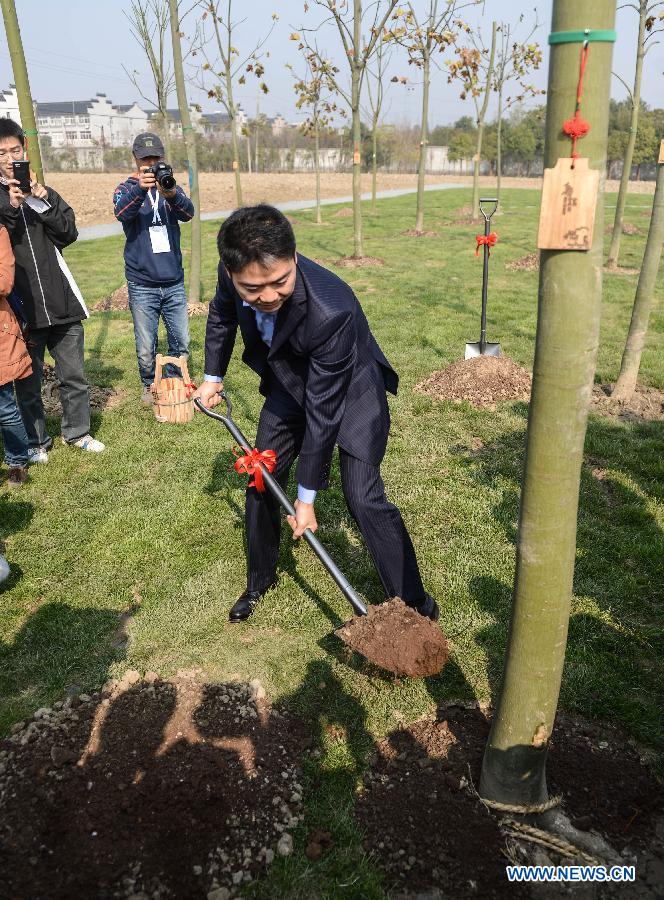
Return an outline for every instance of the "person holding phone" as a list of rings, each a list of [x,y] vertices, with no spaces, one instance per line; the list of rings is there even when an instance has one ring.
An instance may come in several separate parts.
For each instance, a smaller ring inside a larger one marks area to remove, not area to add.
[[[74,242],[78,236],[73,209],[52,189],[39,184],[32,173],[27,193],[24,173],[25,163],[25,137],[20,125],[8,118],[0,118],[0,222],[8,231],[16,263],[15,287],[21,301],[28,327],[28,345],[32,361],[33,375],[16,382],[16,397],[28,436],[30,462],[47,462],[52,440],[47,431],[41,395],[41,382],[46,348],[53,355],[63,411],[61,429],[63,444],[89,452],[102,452],[105,444],[90,435],[90,413],[89,390],[84,371],[84,334],[82,322],[89,315],[73,287],[60,251]]]

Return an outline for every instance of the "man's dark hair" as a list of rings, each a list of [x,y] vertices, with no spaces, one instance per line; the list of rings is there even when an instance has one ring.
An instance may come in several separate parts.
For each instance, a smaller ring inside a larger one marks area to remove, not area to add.
[[[276,260],[291,259],[295,256],[296,244],[293,229],[287,218],[278,209],[266,204],[237,209],[225,220],[218,233],[217,244],[221,260],[230,272],[238,272],[255,261],[264,266],[271,266]]]
[[[15,138],[20,142],[22,146],[25,146],[25,137],[21,126],[10,118],[0,118],[0,140],[8,138]]]

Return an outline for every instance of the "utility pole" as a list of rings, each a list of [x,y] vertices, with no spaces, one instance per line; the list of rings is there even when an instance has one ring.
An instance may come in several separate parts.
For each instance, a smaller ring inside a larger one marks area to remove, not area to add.
[[[14,80],[16,87],[22,128],[26,138],[28,157],[39,182],[43,184],[44,179],[42,162],[34,111],[27,69],[14,0],[0,0],[3,16],[8,47],[12,65]]]

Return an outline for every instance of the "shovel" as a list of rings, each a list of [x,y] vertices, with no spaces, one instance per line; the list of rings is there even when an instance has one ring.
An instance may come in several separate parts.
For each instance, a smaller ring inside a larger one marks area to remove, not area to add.
[[[497,357],[501,356],[500,343],[491,343],[486,341],[486,326],[488,279],[488,272],[490,249],[489,243],[485,242],[483,246],[484,253],[483,262],[483,273],[480,341],[466,343],[465,354],[465,359],[481,356],[492,356]],[[498,205],[498,198],[479,198],[480,209],[485,221],[484,235],[487,239],[490,234],[490,225],[491,219],[495,213]],[[494,204],[489,213],[483,204]]]
[[[336,565],[326,550],[310,529],[306,529],[303,536],[306,541],[332,577],[343,594],[350,604],[357,615],[367,616],[367,608],[341,571]],[[233,438],[246,453],[251,453],[251,446],[232,418],[232,404],[226,393],[222,391],[220,395],[226,404],[226,415],[220,415],[205,407],[197,397],[194,402],[199,411],[224,424]],[[277,481],[265,467],[261,465],[263,480],[269,491],[288,515],[295,516],[295,509]]]

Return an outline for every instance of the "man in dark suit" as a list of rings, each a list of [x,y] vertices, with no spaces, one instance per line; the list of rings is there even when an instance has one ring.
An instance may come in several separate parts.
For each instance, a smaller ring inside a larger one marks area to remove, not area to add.
[[[350,287],[329,271],[296,253],[294,232],[285,216],[273,207],[260,205],[236,210],[222,225],[218,237],[220,260],[217,291],[209,309],[205,346],[205,381],[196,393],[209,409],[221,402],[219,394],[234,346],[238,325],[244,342],[243,361],[261,377],[260,391],[266,398],[259,420],[256,447],[277,452],[275,477],[285,487],[292,462],[298,456],[296,517],[287,517],[297,539],[306,529],[317,530],[314,502],[318,491],[328,486],[333,448],[338,444],[342,486],[348,507],[364,538],[388,597],[399,596],[421,613],[436,621],[440,611],[423,586],[412,543],[398,509],[387,500],[380,469],[391,424],[385,389],[396,395],[398,378],[372,334],[364,314]],[[247,489],[245,514],[248,554],[248,587],[229,612],[230,622],[247,620],[261,597],[275,584],[280,535],[280,507],[268,492],[260,493],[253,487]]]

